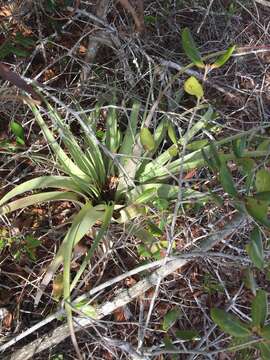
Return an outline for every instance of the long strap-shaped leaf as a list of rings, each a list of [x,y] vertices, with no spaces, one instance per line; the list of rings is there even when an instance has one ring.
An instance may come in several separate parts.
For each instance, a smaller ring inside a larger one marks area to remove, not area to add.
[[[31,103],[28,103],[28,105],[32,111],[35,116],[35,118],[41,129],[50,146],[55,154],[57,158],[57,161],[59,161],[64,170],[69,174],[71,173],[75,175],[85,181],[91,182],[91,180],[66,154],[57,142],[54,137],[48,126],[46,124],[41,115],[39,111],[35,105]]]
[[[8,201],[14,197],[20,195],[25,192],[39,189],[54,188],[59,188],[69,190],[78,193],[82,196],[84,196],[80,189],[70,177],[62,176],[41,176],[43,177],[38,177],[30,180],[18,185],[13,189],[6,194],[0,201],[0,206],[1,206]]]
[[[72,192],[54,191],[52,192],[46,192],[33,195],[27,196],[23,198],[16,200],[5,205],[0,208],[0,215],[4,215],[14,211],[17,210],[25,208],[25,207],[45,202],[50,201],[69,201],[76,202],[80,204],[81,204],[80,200],[78,195]]]
[[[80,211],[75,217],[70,228],[63,241],[54,259],[49,266],[44,277],[39,290],[36,295],[35,301],[35,305],[38,305],[39,302],[44,290],[61,264],[64,263],[65,273],[65,279],[64,283],[67,284],[69,277],[67,273],[67,266],[70,266],[70,255],[69,253],[73,248],[82,238],[89,230],[93,226],[97,220],[102,220],[105,211],[97,211],[98,207],[94,207],[89,203],[85,204]],[[67,294],[67,288],[63,293]]]
[[[111,221],[113,212],[114,210],[114,205],[108,205],[104,212],[104,216],[101,227],[98,231],[98,233],[95,238],[92,245],[84,259],[82,264],[80,268],[72,282],[70,289],[72,291],[79,279],[93,255],[97,248],[100,242],[105,235],[107,231]]]
[[[141,203],[145,202],[150,201],[157,197],[162,198],[168,200],[173,200],[177,198],[179,191],[179,186],[175,185],[166,184],[160,183],[151,183],[138,186],[134,189],[130,190],[126,195],[129,203],[139,202]],[[209,195],[192,189],[186,188],[188,189],[183,189],[183,200],[194,199],[205,199],[209,198]],[[145,194],[145,201],[141,201]]]

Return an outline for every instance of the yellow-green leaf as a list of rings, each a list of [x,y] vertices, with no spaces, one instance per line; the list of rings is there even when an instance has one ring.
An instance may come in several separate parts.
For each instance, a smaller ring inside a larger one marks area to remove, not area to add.
[[[10,128],[12,133],[16,136],[16,140],[18,144],[24,145],[25,143],[24,129],[22,125],[19,123],[15,121],[12,121],[10,124]]]
[[[197,99],[201,99],[203,97],[204,93],[202,86],[198,80],[194,76],[190,76],[185,82],[184,85],[184,89],[188,94],[193,95],[197,97]]]
[[[232,46],[228,48],[225,53],[218,58],[211,66],[213,68],[218,68],[222,66],[229,60],[233,53],[235,49],[235,46]]]
[[[140,134],[140,139],[141,143],[145,149],[145,150],[149,151],[153,151],[155,147],[155,143],[154,138],[152,134],[148,128],[145,127],[141,129]]]

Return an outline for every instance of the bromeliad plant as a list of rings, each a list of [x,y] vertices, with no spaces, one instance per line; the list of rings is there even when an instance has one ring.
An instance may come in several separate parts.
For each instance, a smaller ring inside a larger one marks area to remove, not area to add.
[[[119,130],[118,111],[114,108],[109,109],[107,116],[105,137],[100,143],[96,137],[96,123],[99,116],[99,108],[95,110],[90,117],[83,119],[84,129],[82,138],[78,140],[56,110],[46,102],[48,110],[46,114],[52,121],[63,143],[65,151],[61,146],[44,120],[40,109],[31,102],[27,102],[48,143],[55,156],[56,162],[59,168],[65,175],[41,176],[22,183],[6,194],[0,201],[0,215],[4,215],[25,207],[48,201],[72,201],[79,210],[70,221],[71,225],[54,259],[47,270],[41,285],[44,289],[62,263],[64,264],[63,282],[64,286],[64,298],[68,304],[71,292],[104,235],[110,223],[115,222],[119,224],[132,224],[131,220],[146,213],[148,204],[152,204],[155,199],[164,199],[169,203],[178,198],[179,186],[172,182],[171,174],[177,175],[182,165],[185,170],[203,161],[200,151],[193,151],[195,158],[188,154],[179,161],[179,152],[184,141],[189,142],[195,136],[209,123],[214,112],[210,106],[192,128],[180,139],[174,134],[174,144],[160,154],[159,150],[165,139],[169,128],[168,120],[163,120],[157,128],[154,135],[141,123],[140,112],[141,105],[137,102],[133,104],[128,123],[124,131]],[[70,265],[74,246],[87,234],[97,221],[102,224],[82,265],[75,278],[71,282]],[[182,201],[206,200],[207,196],[197,191],[185,188],[182,192]],[[145,229],[137,228],[133,225],[124,227],[128,231],[143,239],[151,237],[154,241],[154,237]],[[30,191],[34,193],[12,201],[12,199]],[[39,292],[36,298],[36,304],[39,302],[42,292]],[[171,138],[174,130],[171,125],[169,132]],[[190,158],[193,162],[189,166]]]

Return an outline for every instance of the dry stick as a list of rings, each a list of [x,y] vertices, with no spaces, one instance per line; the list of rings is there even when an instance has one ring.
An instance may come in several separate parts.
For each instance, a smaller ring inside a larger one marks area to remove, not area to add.
[[[96,308],[96,316],[95,320],[99,320],[110,314],[117,309],[131,302],[131,301],[145,293],[149,289],[156,285],[160,278],[163,279],[188,263],[190,260],[178,258],[169,262],[164,266],[155,271],[149,276],[139,282],[129,289],[125,289],[112,300],[105,303]],[[6,356],[6,360],[26,360],[32,357],[36,354],[58,344],[69,336],[69,328],[67,324],[60,326],[42,339],[38,339],[20,349],[7,358]],[[208,251],[219,242],[227,238],[233,233],[246,225],[247,219],[246,215],[238,215],[226,225],[223,230],[218,231],[202,242],[201,247],[202,252]],[[93,323],[93,319],[77,317],[73,319],[75,322],[74,327],[76,331],[89,326]]]
[[[97,40],[92,38],[89,35],[89,39],[87,51],[85,58],[85,62],[88,64],[82,67],[81,78],[82,81],[86,81],[88,79],[89,75],[90,69],[88,65],[89,64],[93,63],[99,49],[101,45],[101,42]],[[110,0],[99,0],[98,4],[97,5],[96,14],[98,18],[103,20],[105,23],[109,1]],[[104,31],[100,30],[96,33],[102,37],[103,35],[104,37]]]
[[[159,266],[163,263],[163,259],[161,260],[153,261],[153,262],[139,266],[133,269],[115,277],[99,285],[92,289],[87,293],[76,298],[76,303],[80,302],[83,300],[88,300],[90,296],[92,296],[102,291],[111,286],[124,280],[129,277],[136,275],[144,271],[152,269]],[[49,316],[43,320],[29,328],[20,334],[17,335],[7,342],[0,346],[0,353],[4,352],[8,349],[13,346],[18,342],[31,334],[35,332],[56,319],[65,316],[65,311],[62,309]],[[189,261],[192,259],[203,257],[214,258],[216,257],[230,260],[238,263],[243,262],[249,265],[250,261],[239,256],[228,255],[218,252],[212,252],[208,253],[204,251],[202,252],[198,251],[192,251],[192,252],[179,255],[171,256],[169,257],[168,261],[173,261],[177,259],[185,259]],[[269,258],[270,253],[267,257]]]

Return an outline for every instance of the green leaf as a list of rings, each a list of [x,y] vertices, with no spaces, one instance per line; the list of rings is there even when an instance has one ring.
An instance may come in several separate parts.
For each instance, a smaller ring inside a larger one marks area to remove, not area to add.
[[[219,176],[221,184],[225,192],[229,194],[229,195],[233,197],[237,197],[237,191],[235,188],[234,182],[230,171],[229,170],[227,165],[226,162],[222,161],[220,167],[219,172]]]
[[[169,148],[168,151],[171,157],[174,157],[178,155],[178,150],[179,152],[178,146],[175,144]]]
[[[27,103],[30,108],[35,116],[35,118],[41,129],[46,140],[48,141],[49,145],[55,154],[58,162],[60,163],[63,168],[68,174],[72,174],[77,177],[88,183],[91,183],[91,179],[67,156],[65,152],[55,140],[54,136],[45,122],[42,117],[37,107],[32,103]],[[53,112],[51,107],[49,107],[54,118],[57,119],[57,116]]]
[[[254,271],[250,267],[244,270],[244,278],[243,280],[246,287],[251,290],[254,296],[256,295],[257,288],[257,284],[254,275]]]
[[[57,188],[64,189],[78,193],[82,196],[84,196],[80,189],[72,179],[66,176],[57,176],[51,175],[53,176],[45,176],[34,178],[16,186],[4,196],[0,200],[0,206],[1,206],[8,201],[14,197],[26,192],[39,189]]]
[[[102,218],[103,212],[98,212],[90,203],[86,203],[74,218],[73,222],[66,235],[59,250],[58,251],[57,256],[63,259],[64,265],[63,275],[64,297],[65,301],[66,309],[70,307],[69,303],[70,301],[70,269],[72,257],[72,252],[74,247],[88,232],[98,219]],[[49,272],[50,266],[48,270]]]
[[[222,66],[229,60],[233,53],[235,49],[235,45],[230,47],[229,47],[224,54],[219,57],[211,66],[213,68],[218,68]]]
[[[242,138],[234,140],[233,143],[233,151],[235,155],[237,158],[241,158],[246,147],[246,139],[247,138],[243,137]]]
[[[182,315],[182,313],[180,309],[179,308],[175,308],[171,310],[164,316],[162,327],[164,331],[168,331],[174,324]]]
[[[152,134],[148,128],[145,127],[141,129],[140,134],[140,139],[142,146],[146,149],[144,150],[150,151],[154,150],[155,146],[155,143],[154,138]]]
[[[270,139],[266,139],[268,140],[265,140],[261,142],[260,143],[257,148],[257,151],[268,151],[270,148]]]
[[[120,132],[118,128],[117,117],[117,113],[115,108],[110,108],[108,112],[106,123],[106,137],[105,142],[107,147],[112,153],[116,153],[121,141],[121,136]]]
[[[172,124],[169,124],[168,129],[168,135],[173,144],[176,144],[177,146],[177,139],[175,130]]]
[[[167,351],[177,350],[168,334],[165,334],[163,339],[164,343],[164,346]],[[174,354],[172,354],[171,359],[172,360],[176,360],[178,359],[178,355]]]
[[[270,222],[267,217],[268,207],[268,201],[264,201],[251,197],[245,197],[245,205],[248,212],[253,218],[262,224],[267,226],[269,227],[270,226]]]
[[[270,345],[266,343],[259,343],[258,346],[260,350],[261,356],[261,360],[269,360],[270,358]]]
[[[19,144],[24,145],[25,143],[25,139],[24,130],[23,126],[19,123],[15,121],[12,121],[10,124],[10,128],[12,133],[16,136],[16,140]]]
[[[261,328],[260,334],[262,337],[268,340],[270,340],[270,324],[265,325],[262,329]]]
[[[81,204],[79,196],[72,192],[54,191],[52,192],[46,192],[28,196],[25,197],[6,204],[0,208],[0,215],[4,215],[12,212],[16,210],[23,209],[26,207],[37,204],[50,201],[60,201],[62,200],[67,201],[71,201],[75,203]]]
[[[93,242],[84,259],[82,264],[76,274],[74,278],[70,287],[71,291],[73,290],[80,277],[85,269],[89,264],[89,262],[97,249],[101,241],[105,235],[110,225],[113,213],[114,207],[113,205],[108,205],[105,210],[104,212],[104,216],[101,221],[102,221],[102,224],[96,236],[94,237]]]
[[[258,227],[255,227],[252,231],[250,235],[251,239],[250,243],[247,245],[246,249],[249,256],[255,266],[259,269],[263,269],[264,267],[264,255],[262,239],[261,233]]]
[[[98,317],[98,315],[94,306],[90,305],[87,300],[82,300],[78,302],[75,302],[74,307],[80,311],[82,313],[88,317],[95,319],[99,318]]]
[[[264,169],[259,169],[261,170],[257,171],[256,176],[255,185],[258,192],[265,192],[270,191],[270,173],[268,170]]]
[[[254,199],[262,201],[265,203],[268,203],[269,205],[270,201],[270,191],[265,191],[267,192],[262,192],[256,193],[253,197]]]
[[[231,336],[240,337],[245,337],[251,334],[251,331],[247,328],[246,324],[237,319],[236,317],[230,314],[223,310],[215,308],[211,309],[211,316],[213,320],[225,333],[229,333]]]
[[[201,99],[203,97],[204,93],[202,86],[198,80],[194,76],[190,76],[185,82],[184,85],[184,89],[188,94],[193,95],[197,97],[197,99]]]
[[[192,36],[189,29],[187,28],[185,28],[182,32],[182,45],[186,55],[196,66],[200,68],[204,68],[206,66],[205,65],[202,60],[200,53]]]
[[[154,185],[152,188],[149,188],[145,190],[135,199],[134,198],[134,203],[141,204],[146,203],[152,199],[157,195],[157,189]]]
[[[261,327],[263,326],[267,318],[268,312],[268,308],[267,293],[263,290],[258,290],[256,295],[252,302],[251,312],[252,322],[254,326]]]
[[[201,337],[200,336],[198,332],[199,331],[193,330],[176,330],[175,333],[176,337],[181,340],[200,340]]]
[[[141,104],[137,102],[135,102],[132,107],[130,118],[128,122],[127,129],[126,129],[122,144],[119,151],[119,154],[123,154],[128,156],[127,157],[123,157],[125,156],[119,158],[120,163],[124,166],[127,161],[132,154],[133,149],[136,139],[136,133],[139,114]]]
[[[206,140],[196,140],[192,142],[189,144],[187,144],[186,148],[191,151],[193,151],[203,149],[207,144],[208,146],[208,140],[204,139]]]
[[[151,234],[156,237],[159,237],[163,235],[164,233],[157,225],[149,220],[148,222],[147,220],[147,225]]]

